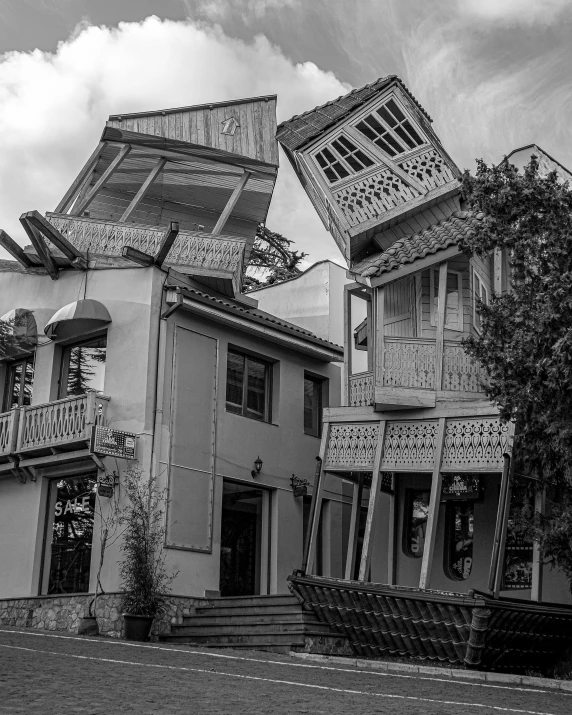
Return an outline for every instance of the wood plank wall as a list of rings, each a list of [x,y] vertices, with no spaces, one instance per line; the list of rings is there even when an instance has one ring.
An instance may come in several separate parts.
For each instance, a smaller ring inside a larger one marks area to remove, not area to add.
[[[445,327],[444,336],[445,340],[461,340],[464,336],[462,334],[471,332],[472,326],[472,271],[470,271],[469,259],[464,256],[459,256],[448,260],[448,270],[461,272],[462,276],[463,308],[463,333],[454,330],[450,330]],[[431,326],[430,315],[430,274],[429,270],[424,270],[421,275],[421,332],[420,337],[427,338],[434,338],[436,333],[436,326]]]
[[[385,335],[389,336],[404,337],[413,337],[416,331],[414,328],[415,305],[413,299],[413,278],[409,276],[394,282],[387,285],[385,291]]]

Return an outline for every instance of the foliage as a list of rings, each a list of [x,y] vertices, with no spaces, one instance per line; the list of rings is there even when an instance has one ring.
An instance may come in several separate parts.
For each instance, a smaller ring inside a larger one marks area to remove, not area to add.
[[[505,249],[510,265],[510,292],[493,296],[489,305],[478,304],[482,326],[480,334],[465,340],[467,352],[479,360],[488,373],[487,396],[499,405],[502,420],[513,419],[516,423],[518,467],[515,474],[536,478],[539,485],[551,484],[560,490],[561,497],[554,504],[549,517],[539,522],[530,512],[522,517],[541,544],[546,559],[559,567],[572,579],[572,489],[570,482],[572,459],[572,190],[554,173],[540,175],[537,157],[533,157],[523,173],[506,161],[494,168],[479,160],[476,177],[464,172],[463,195],[470,208],[485,213],[473,233],[462,240],[461,246],[468,255],[489,256],[494,249]]]
[[[18,328],[25,323],[22,317],[8,320],[0,320],[0,358],[4,358],[7,354],[15,352],[29,351],[32,346],[30,339],[19,334]]]
[[[259,224],[250,256],[244,281],[246,291],[283,281],[295,277],[302,272],[298,264],[308,255],[291,249],[292,241],[278,233],[271,231],[263,224]]]
[[[138,468],[131,468],[125,473],[124,489],[130,503],[120,510],[119,522],[124,528],[121,548],[124,557],[120,564],[120,572],[124,593],[122,599],[122,607],[125,613],[154,616],[161,610],[175,574],[169,575],[166,568],[164,552],[162,546],[165,533],[163,525],[165,491],[158,491],[155,477],[144,478],[142,471]]]
[[[75,346],[70,350],[67,380],[67,394],[71,396],[74,395],[83,395],[90,390],[91,382],[96,373],[93,367],[95,363],[103,364],[106,360],[106,351],[104,348],[88,346]]]

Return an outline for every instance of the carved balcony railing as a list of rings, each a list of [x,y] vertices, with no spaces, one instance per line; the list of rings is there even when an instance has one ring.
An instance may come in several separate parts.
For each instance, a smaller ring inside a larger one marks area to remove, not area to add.
[[[10,411],[0,414],[0,457],[6,457],[15,451],[17,436],[17,432],[19,413],[19,409],[14,409]]]
[[[383,386],[417,388],[436,389],[436,344],[434,339],[414,338],[405,338],[385,337],[385,343],[383,369]]]
[[[483,384],[486,383],[486,373],[479,363],[467,354],[459,343],[449,341],[445,341],[444,346],[443,363],[442,386],[443,390],[459,391],[480,393],[484,392]]]
[[[374,403],[374,381],[372,372],[362,372],[350,376],[349,381],[349,404],[353,407],[360,407],[369,406]]]
[[[15,450],[19,453],[48,450],[59,447],[69,447],[83,443],[89,440],[92,426],[98,424],[104,424],[106,415],[109,398],[95,393],[84,395],[69,397],[51,402],[22,408],[21,412],[17,446]]]

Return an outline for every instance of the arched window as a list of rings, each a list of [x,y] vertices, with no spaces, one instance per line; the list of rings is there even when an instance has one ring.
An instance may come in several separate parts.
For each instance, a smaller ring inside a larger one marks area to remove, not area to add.
[[[461,500],[447,502],[446,525],[445,566],[445,572],[452,580],[466,580],[471,573],[473,561],[474,515],[474,501]]]
[[[420,558],[423,554],[429,507],[430,491],[426,490],[407,490],[405,506],[404,541],[403,545],[405,554],[413,558]]]

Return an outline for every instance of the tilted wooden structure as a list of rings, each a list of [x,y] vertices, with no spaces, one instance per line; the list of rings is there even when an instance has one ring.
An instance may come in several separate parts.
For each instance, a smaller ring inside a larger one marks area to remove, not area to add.
[[[462,255],[457,240],[474,230],[483,215],[467,212],[461,204],[459,171],[432,129],[430,118],[399,79],[392,75],[280,124],[277,136],[312,203],[346,259],[353,282],[345,290],[345,406],[326,410],[320,457],[321,470],[314,485],[312,512],[304,564],[290,585],[327,622],[349,635],[358,654],[389,652],[489,666],[500,661],[490,650],[502,648],[503,619],[496,612],[521,614],[522,631],[539,639],[526,658],[507,649],[505,663],[529,662],[564,643],[548,633],[570,628],[572,611],[561,608],[549,627],[531,627],[556,614],[547,605],[500,607],[495,599],[513,585],[505,577],[504,547],[507,533],[513,425],[500,423],[497,409],[485,398],[483,369],[463,351],[462,338],[480,331],[477,303],[508,289],[508,258],[499,251],[486,260]],[[334,477],[353,482],[353,498],[344,581],[313,577],[325,480]],[[519,576],[524,598],[541,601],[542,565],[537,548],[533,565]],[[366,317],[358,325],[353,315],[364,300]],[[515,631],[518,652],[525,646]],[[367,499],[367,518],[361,516]],[[405,597],[402,587],[413,590]]]

